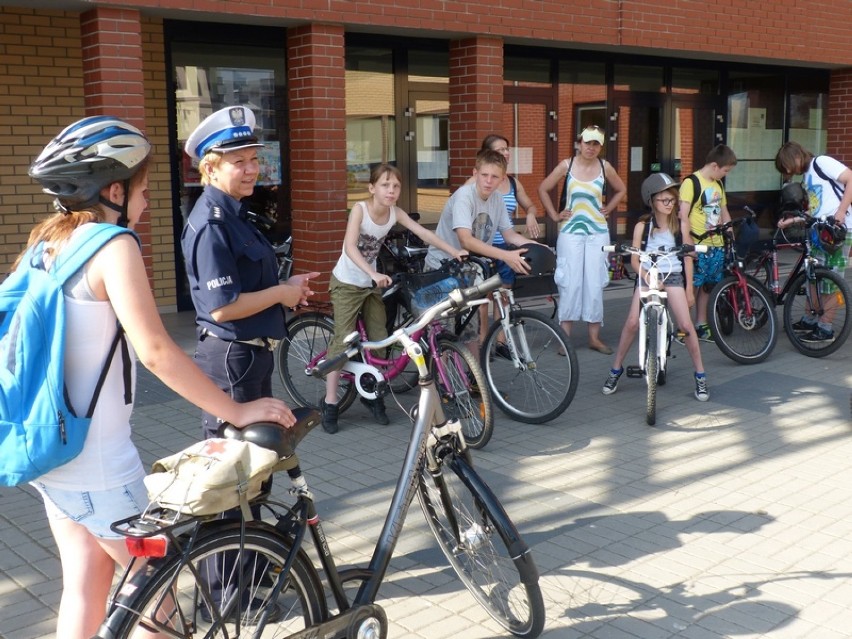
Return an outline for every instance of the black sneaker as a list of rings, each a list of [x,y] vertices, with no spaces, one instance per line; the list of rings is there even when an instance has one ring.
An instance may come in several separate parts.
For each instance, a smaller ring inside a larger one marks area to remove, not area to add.
[[[808,322],[804,318],[792,324],[792,329],[796,332],[802,332],[809,333],[813,331],[818,326],[817,322]]]
[[[339,408],[337,404],[329,404],[323,399],[321,403],[322,423],[323,428],[327,433],[332,434],[337,433],[339,429],[338,426]]]
[[[496,357],[499,357],[508,360],[512,359],[511,351],[506,343],[497,342],[494,352]]]
[[[370,410],[376,423],[383,425],[388,425],[390,421],[387,415],[383,399],[380,397],[374,400],[369,400],[360,396],[360,402]]]
[[[826,329],[818,325],[809,333],[801,336],[798,338],[804,342],[817,342],[834,341],[834,331],[830,329]]]
[[[624,371],[623,367],[617,371],[611,369],[602,389],[602,393],[605,395],[609,395],[616,392],[619,380]]]

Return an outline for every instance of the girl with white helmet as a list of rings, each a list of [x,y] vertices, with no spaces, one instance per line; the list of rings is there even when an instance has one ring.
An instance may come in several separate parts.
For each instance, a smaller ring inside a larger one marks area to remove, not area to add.
[[[643,181],[641,188],[642,200],[651,213],[644,216],[635,224],[632,245],[649,251],[659,247],[681,246],[680,227],[676,213],[679,197],[678,183],[665,173],[657,173],[651,175]],[[695,303],[692,283],[692,259],[686,256],[683,261],[677,260],[661,261],[658,266],[665,280],[663,287],[667,292],[668,305],[677,325],[686,331],[684,343],[693,361],[695,372],[695,398],[706,402],[709,398],[706,379],[698,338],[690,318],[689,309]],[[608,395],[616,392],[619,380],[624,371],[623,362],[638,332],[640,311],[640,288],[643,284],[644,271],[637,255],[631,255],[631,266],[634,272],[639,274],[628,315],[619,342],[612,367],[602,389],[603,394]]]

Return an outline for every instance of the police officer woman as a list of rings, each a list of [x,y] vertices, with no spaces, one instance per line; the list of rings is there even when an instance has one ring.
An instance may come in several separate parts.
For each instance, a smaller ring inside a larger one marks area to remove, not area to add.
[[[284,308],[304,304],[311,294],[309,281],[319,273],[295,275],[285,283],[279,283],[276,256],[270,243],[247,217],[248,207],[241,199],[252,195],[259,172],[258,148],[263,146],[254,134],[255,116],[247,106],[231,106],[213,113],[198,126],[186,142],[185,152],[198,161],[204,190],[190,214],[182,235],[182,246],[198,328],[198,339],[195,356],[196,362],[219,387],[239,403],[272,395],[271,380],[274,367],[273,349],[285,332]],[[203,411],[202,425],[205,438],[215,436],[219,423],[213,414]]]

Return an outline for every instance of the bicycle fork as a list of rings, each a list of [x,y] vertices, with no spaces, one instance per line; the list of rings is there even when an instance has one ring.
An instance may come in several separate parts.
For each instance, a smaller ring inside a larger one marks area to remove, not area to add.
[[[665,373],[671,340],[671,330],[672,326],[667,307],[656,298],[642,303],[640,310],[638,344],[639,365],[626,367],[627,377],[645,377],[645,367],[647,355],[648,331],[653,330],[657,331],[657,357],[659,361],[659,373]],[[652,306],[658,309],[656,326],[648,326],[647,308]]]
[[[499,303],[499,308],[501,317],[499,321],[502,326],[507,346],[511,354],[514,367],[521,371],[535,368],[536,364],[530,353],[529,345],[526,338],[526,334],[520,321],[516,322],[512,320],[512,311],[515,307],[513,292],[509,289],[506,294],[508,298],[508,304]]]

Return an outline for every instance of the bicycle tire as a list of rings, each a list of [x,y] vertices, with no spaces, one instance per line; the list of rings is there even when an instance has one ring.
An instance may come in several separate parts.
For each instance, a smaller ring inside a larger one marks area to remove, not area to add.
[[[514,332],[515,344],[520,345],[520,337],[525,337],[531,359],[520,368],[515,365],[514,360],[501,354],[508,347],[502,322],[494,322],[488,332],[481,353],[481,365],[488,383],[494,403],[507,415],[514,420],[526,423],[539,424],[548,422],[562,414],[574,399],[579,379],[579,364],[575,349],[567,336],[557,322],[535,311],[517,309],[510,312],[510,331]]]
[[[321,410],[321,402],[325,398],[326,388],[326,380],[313,377],[307,371],[307,366],[321,354],[326,351],[334,333],[334,326],[331,318],[323,314],[311,313],[294,317],[287,324],[287,336],[278,346],[277,361],[279,376],[285,389],[294,402],[300,406]],[[352,381],[341,378],[338,388],[338,406],[341,413],[351,406],[355,399],[357,392]]]
[[[452,451],[442,457],[438,473],[434,476],[425,469],[420,478],[418,496],[429,527],[450,564],[465,586],[495,621],[516,636],[533,639],[541,633],[545,619],[544,603],[538,580],[538,572],[529,550],[498,500],[467,461]]]
[[[793,283],[784,304],[784,329],[793,346],[801,353],[810,357],[824,357],[833,353],[843,346],[852,328],[852,308],[849,303],[852,296],[849,285],[840,275],[826,268],[818,268],[814,270],[815,285],[808,285],[807,273],[801,273]],[[834,336],[833,340],[807,341],[807,334],[797,333],[792,325],[808,313],[809,301],[814,298],[812,291],[830,291],[819,296],[820,302],[829,301],[821,315],[820,321],[830,323]]]
[[[288,582],[275,601],[275,608],[270,608],[276,571],[283,567],[292,546],[292,541],[264,524],[247,526],[243,551],[251,552],[251,560],[239,564],[244,566],[243,583],[248,585],[242,598],[234,597],[219,614],[211,615],[207,611],[213,606],[208,588],[199,586],[196,576],[203,570],[202,561],[219,566],[224,564],[217,556],[225,552],[234,553],[240,549],[240,534],[239,523],[219,527],[215,532],[199,538],[189,552],[188,563],[179,553],[150,561],[118,593],[98,636],[116,639],[130,639],[138,628],[158,630],[165,636],[228,639],[241,635],[235,632],[236,623],[230,619],[236,611],[237,599],[244,599],[253,603],[241,612],[240,627],[255,627],[258,636],[283,638],[328,619],[329,614],[319,575],[304,551],[299,550],[291,567]],[[281,618],[258,626],[259,617],[268,610],[267,615],[273,614],[276,609]],[[232,570],[229,575],[236,581],[238,571]]]
[[[644,372],[646,377],[647,391],[646,423],[650,426],[656,425],[656,401],[659,367],[658,344],[658,325],[659,321],[658,310],[655,306],[649,306],[645,308],[646,336],[646,343]]]
[[[773,296],[766,287],[750,276],[745,276],[745,286],[750,301],[751,312],[746,311],[745,294],[737,276],[729,276],[724,278],[714,286],[708,299],[708,322],[716,345],[725,356],[740,364],[748,365],[762,362],[772,353],[777,343],[778,335],[777,320],[775,314]]]
[[[446,418],[455,418],[460,421],[467,446],[476,449],[484,448],[493,434],[494,412],[491,395],[487,391],[485,376],[475,356],[463,345],[448,336],[438,338],[437,344],[438,350],[431,362],[431,372],[439,392]],[[447,385],[438,370],[437,358],[440,358],[442,367],[447,379]]]

